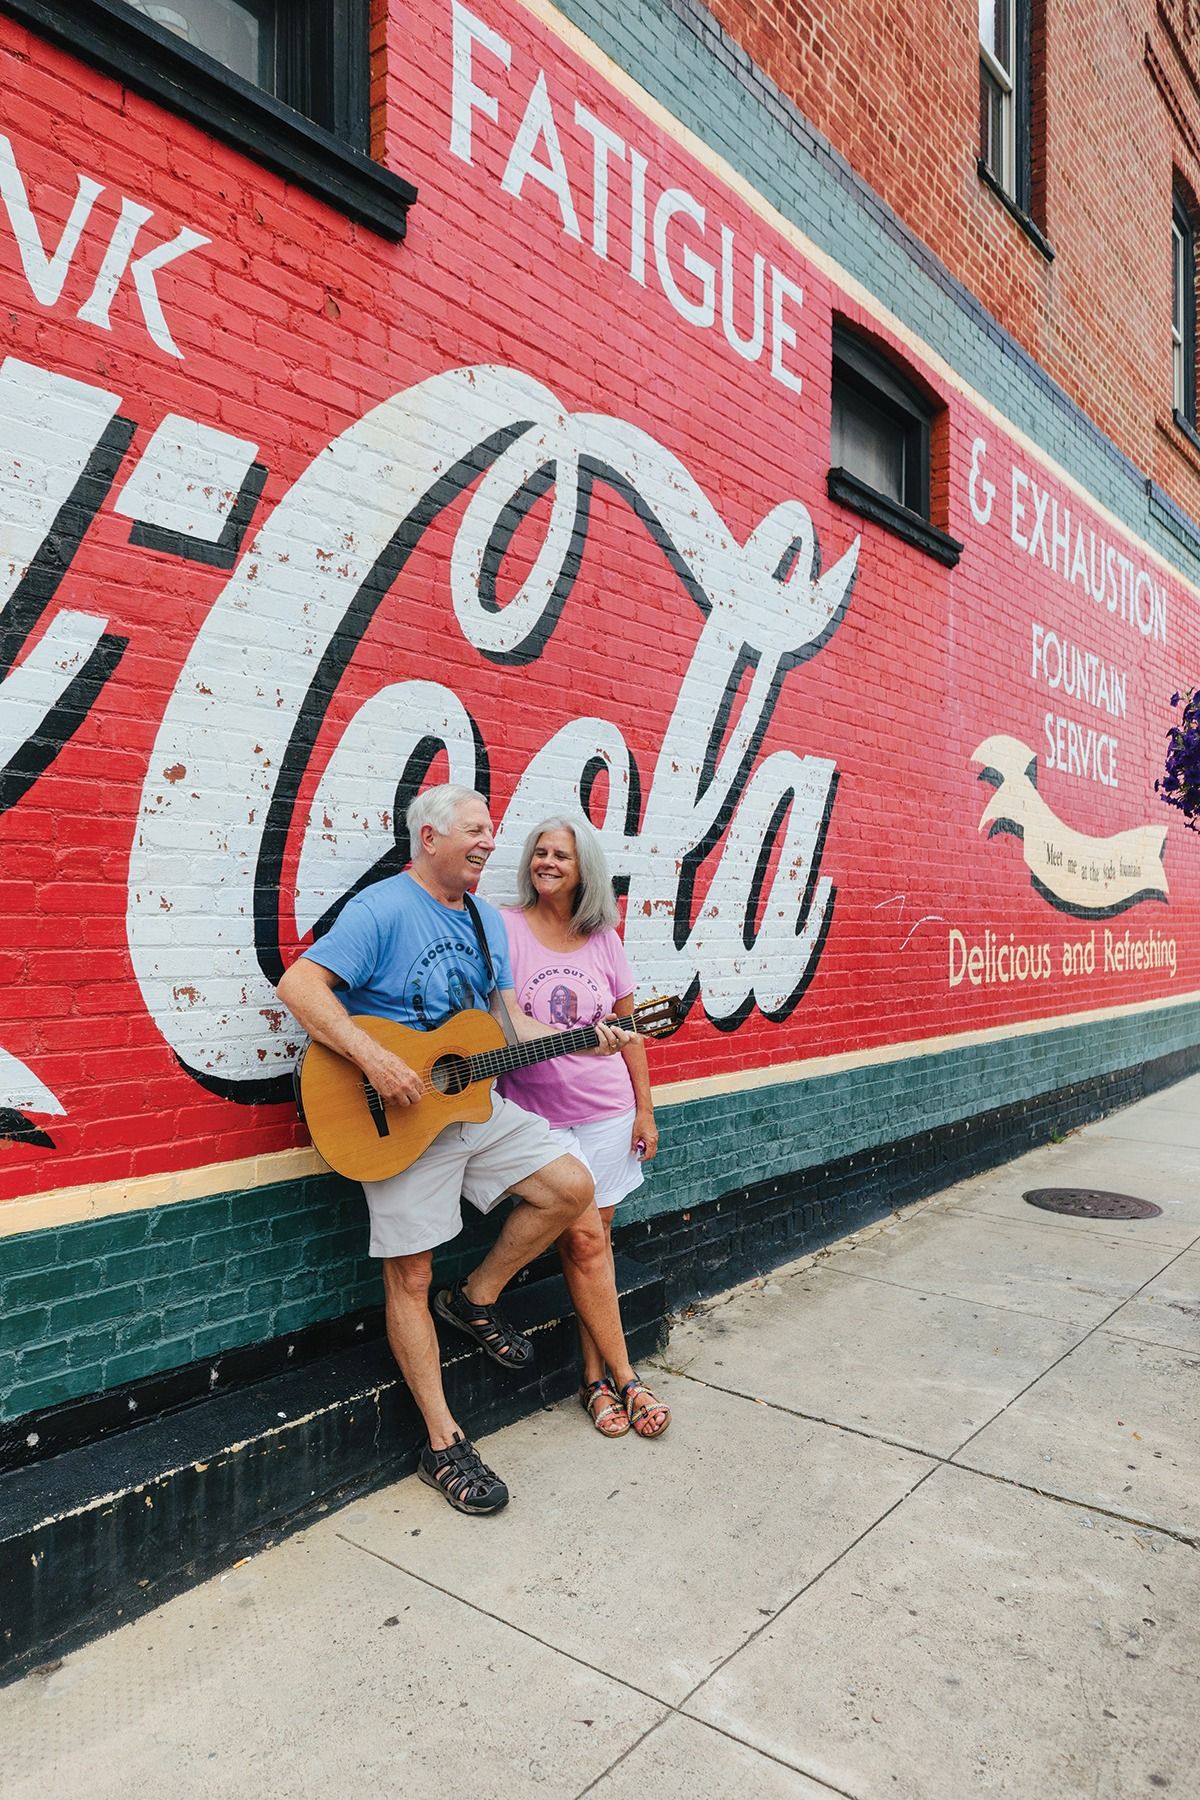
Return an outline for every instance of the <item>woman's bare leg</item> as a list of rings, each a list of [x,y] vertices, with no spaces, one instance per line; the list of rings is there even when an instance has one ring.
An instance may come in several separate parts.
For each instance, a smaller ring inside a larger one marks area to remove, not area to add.
[[[620,1317],[611,1240],[612,1207],[600,1211],[592,1206],[575,1225],[559,1236],[558,1245],[565,1278],[576,1310],[583,1361],[583,1379],[586,1384],[603,1378],[607,1367],[619,1385],[633,1378]]]

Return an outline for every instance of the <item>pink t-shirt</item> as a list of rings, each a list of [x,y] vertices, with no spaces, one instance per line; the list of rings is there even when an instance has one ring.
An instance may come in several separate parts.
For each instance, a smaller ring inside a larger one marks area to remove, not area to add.
[[[520,907],[500,908],[508,934],[516,1000],[523,1012],[543,1025],[565,1028],[589,1025],[611,1015],[615,1001],[633,993],[635,981],[616,930],[600,932],[572,953],[546,949],[534,936]],[[504,1096],[556,1126],[570,1126],[619,1115],[635,1105],[631,1078],[620,1053],[605,1057],[583,1054],[566,1055],[501,1076],[496,1086]]]

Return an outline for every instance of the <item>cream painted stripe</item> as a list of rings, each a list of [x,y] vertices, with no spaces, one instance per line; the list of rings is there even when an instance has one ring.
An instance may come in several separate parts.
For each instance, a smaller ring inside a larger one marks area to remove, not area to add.
[[[63,1188],[0,1204],[0,1237],[98,1219],[125,1212],[148,1209],[327,1172],[326,1166],[312,1148],[306,1147],[190,1168],[182,1171],[85,1186]]]
[[[744,203],[849,297],[885,327],[948,386],[954,389],[1024,452],[1082,500],[1096,514],[1193,595],[1200,597],[1200,587],[1107,507],[1091,491],[1010,420],[908,326],[779,211],[752,184],[613,61],[575,25],[545,0],[518,0],[522,7],[562,40],[566,47],[595,71],[669,137],[742,199]],[[1003,527],[1003,511],[995,514],[997,526]]]
[[[163,1174],[82,1187],[66,1188],[0,1203],[0,1237],[56,1227],[327,1173],[325,1162],[310,1148],[299,1148]],[[915,1040],[655,1086],[655,1107],[668,1107],[716,1096],[812,1080],[852,1070],[883,1066],[974,1046],[1155,1012],[1164,1012],[1200,1002],[1200,991],[1180,996]]]

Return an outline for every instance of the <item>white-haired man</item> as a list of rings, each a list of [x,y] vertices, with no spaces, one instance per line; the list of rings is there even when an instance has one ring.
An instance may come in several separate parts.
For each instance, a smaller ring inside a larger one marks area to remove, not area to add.
[[[517,1197],[494,1243],[477,1268],[433,1300],[439,1316],[474,1339],[499,1365],[520,1371],[533,1361],[533,1345],[499,1318],[493,1308],[507,1282],[594,1204],[591,1174],[577,1159],[558,1153],[545,1122],[495,1096],[489,1121],[449,1126],[411,1167],[386,1181],[363,1183],[371,1219],[370,1252],[382,1259],[388,1341],[429,1431],[417,1472],[461,1512],[492,1513],[507,1503],[508,1489],[479,1456],[449,1411],[442,1385],[439,1350],[429,1306],[433,1251],[462,1229],[461,1196],[486,1214],[510,1191]],[[505,927],[487,902],[476,902],[496,978],[491,982],[464,896],[478,881],[496,843],[487,804],[479,793],[447,784],[419,795],[406,814],[414,860],[405,872],[372,885],[348,902],[329,931],[284,974],[278,994],[309,1035],[355,1063],[385,1101],[408,1105],[422,1098],[421,1076],[352,1023],[351,1013],[382,1016],[419,1029],[436,1025],[466,1004],[507,1010],[517,1035],[530,1040],[547,1034],[515,1006]],[[610,1054],[629,1041],[628,1034],[600,1025],[601,1050]],[[598,1333],[607,1325],[605,1282],[598,1272],[596,1301]]]

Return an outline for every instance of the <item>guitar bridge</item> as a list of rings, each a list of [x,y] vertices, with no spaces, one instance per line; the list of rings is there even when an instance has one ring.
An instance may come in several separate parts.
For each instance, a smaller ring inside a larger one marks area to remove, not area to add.
[[[384,1138],[390,1135],[385,1105],[382,1098],[370,1082],[364,1080],[363,1086],[369,1112],[378,1136]]]

